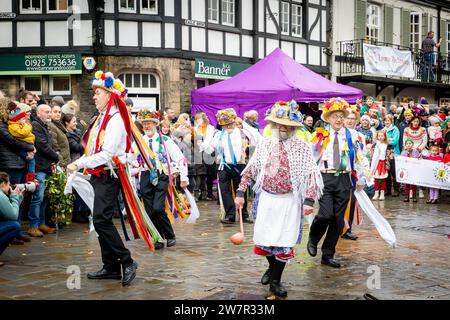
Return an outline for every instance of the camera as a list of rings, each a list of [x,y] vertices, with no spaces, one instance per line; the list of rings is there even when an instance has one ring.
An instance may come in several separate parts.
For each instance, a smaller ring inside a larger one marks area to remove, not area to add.
[[[18,188],[19,191],[25,191],[33,193],[36,189],[36,183],[34,182],[26,182],[28,183],[21,184],[17,184],[13,187]]]

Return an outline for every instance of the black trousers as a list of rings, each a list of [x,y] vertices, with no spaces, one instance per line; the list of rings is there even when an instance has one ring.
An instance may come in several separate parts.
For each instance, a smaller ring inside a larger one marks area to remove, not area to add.
[[[170,221],[165,210],[165,201],[168,191],[169,180],[168,176],[164,174],[158,175],[158,183],[156,186],[152,185],[149,178],[150,176],[150,172],[142,172],[140,180],[140,193],[143,199],[145,209],[149,217],[162,237],[165,239],[174,239],[175,235]]]
[[[120,184],[119,179],[113,177],[108,173],[98,177],[92,174],[90,181],[95,191],[93,214],[93,221],[95,229],[97,233],[102,255],[102,260],[105,268],[109,271],[120,271],[120,264],[125,268],[133,263],[130,252],[125,246],[113,222],[113,215],[116,211],[117,203],[117,198],[120,191]]]
[[[208,165],[206,165],[207,169],[207,177],[206,181],[207,189],[207,195],[212,198],[213,196],[213,188],[214,180],[216,179],[217,175],[217,166],[214,162],[214,164]]]
[[[344,218],[345,212],[350,196],[352,190],[352,186],[349,173],[337,176],[332,173],[322,173],[324,184],[324,191],[323,195],[319,201],[320,207],[319,211],[312,223],[309,236],[312,244],[317,245],[326,232],[326,235],[322,245],[322,258],[326,259],[330,259],[334,257],[336,245],[343,230],[344,224]]]
[[[219,179],[219,185],[221,193],[223,203],[226,214],[224,218],[231,221],[235,221],[236,215],[236,209],[231,189],[231,184],[233,184],[233,189],[235,194],[239,186],[241,179],[240,173],[245,169],[245,165],[239,163],[236,167],[232,167],[228,168],[224,166],[223,170],[219,171],[218,175]],[[247,201],[246,199],[242,213],[244,219],[248,218],[247,205]]]

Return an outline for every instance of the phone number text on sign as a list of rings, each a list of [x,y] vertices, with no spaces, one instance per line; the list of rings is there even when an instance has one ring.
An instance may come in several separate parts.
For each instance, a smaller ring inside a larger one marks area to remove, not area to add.
[[[77,68],[77,62],[75,54],[59,54],[57,55],[25,55],[25,59],[24,63],[26,68],[31,71],[36,70],[72,70]]]

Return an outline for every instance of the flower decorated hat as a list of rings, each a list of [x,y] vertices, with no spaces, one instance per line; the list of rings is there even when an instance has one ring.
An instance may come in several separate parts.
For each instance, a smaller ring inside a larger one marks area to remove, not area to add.
[[[110,72],[97,71],[95,74],[95,78],[92,82],[92,89],[101,88],[111,92],[115,93],[124,99],[128,98],[127,97],[128,89],[126,89],[124,85],[120,79],[115,79],[113,74]]]
[[[299,105],[293,100],[289,102],[279,101],[272,106],[266,113],[265,121],[279,124],[289,126],[299,127],[303,126],[303,116],[299,109]]]
[[[153,122],[157,125],[159,125],[161,116],[159,112],[157,111],[152,111],[148,109],[141,109],[138,113],[136,117],[137,121],[138,121],[141,123],[149,121]]]
[[[336,112],[340,112],[344,113],[344,117],[348,117],[348,110],[347,110],[350,106],[346,100],[342,98],[338,97],[336,98],[331,98],[330,100],[326,101],[323,107],[322,112],[322,117],[324,121],[329,122],[329,119],[332,114]]]
[[[235,122],[237,115],[236,116],[236,112],[233,108],[230,108],[226,109],[220,110],[216,113],[216,117],[218,122],[220,126],[225,126]]]
[[[356,122],[360,123],[359,122],[361,118],[360,111],[360,109],[355,105],[350,105],[347,109],[348,113],[351,114],[355,114],[356,118]]]

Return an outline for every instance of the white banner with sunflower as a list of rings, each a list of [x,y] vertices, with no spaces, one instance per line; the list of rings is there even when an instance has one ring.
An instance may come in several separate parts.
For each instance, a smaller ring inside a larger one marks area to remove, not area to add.
[[[402,156],[396,156],[395,159],[397,183],[402,183],[427,187],[450,190],[450,166],[440,162],[428,160],[404,157]]]

